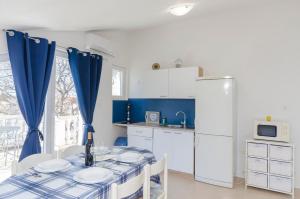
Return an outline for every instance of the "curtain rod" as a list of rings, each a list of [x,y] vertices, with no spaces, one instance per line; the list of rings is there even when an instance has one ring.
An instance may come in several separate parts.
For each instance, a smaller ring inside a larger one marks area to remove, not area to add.
[[[106,52],[91,48],[85,49],[88,51],[93,51],[100,54],[101,55],[108,56],[114,58],[115,56],[113,54]],[[58,50],[66,51],[66,53],[68,48],[60,45],[56,45],[58,48]]]
[[[111,53],[107,52],[92,48],[85,49],[88,51],[93,51],[100,54],[101,55],[108,56],[114,58],[115,56]],[[68,48],[64,46],[58,45],[56,45],[60,50],[67,51]],[[11,31],[4,29],[1,30],[4,32],[10,33],[9,32]]]

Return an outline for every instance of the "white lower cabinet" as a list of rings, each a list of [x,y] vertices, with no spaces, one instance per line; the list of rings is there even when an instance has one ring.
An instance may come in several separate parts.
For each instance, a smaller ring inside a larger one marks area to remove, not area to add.
[[[168,154],[168,168],[172,170],[193,174],[194,170],[194,131],[181,129],[180,130],[174,129],[138,126],[127,126],[128,146],[143,148],[153,152],[157,160],[163,159],[164,154]]]
[[[250,156],[258,157],[263,158],[267,158],[268,154],[267,148],[267,144],[260,143],[256,143],[251,142],[247,143],[247,151],[248,151],[247,155]]]
[[[293,179],[289,178],[274,176],[270,175],[270,187],[269,185],[270,189],[271,189],[283,192],[290,193],[292,192],[292,180]]]
[[[248,169],[252,171],[263,172],[267,173],[268,167],[268,165],[267,160],[258,158],[248,158]]]
[[[146,149],[150,151],[152,151],[152,138],[136,136],[129,136],[130,138],[128,140],[128,146],[132,146],[141,148]]]
[[[188,173],[192,174],[194,170],[194,132],[181,130],[166,129],[154,128],[153,146],[153,150],[154,154],[157,159],[161,159],[165,153],[168,155],[168,168],[172,170]]]
[[[257,173],[250,171],[249,170],[248,175],[247,183],[250,185],[261,188],[267,188],[268,186],[268,178],[267,174],[259,173]]]
[[[142,127],[130,126],[127,128],[128,140],[128,146],[130,146],[142,148],[152,151],[153,150],[152,146],[153,142],[152,143],[153,137],[153,128],[146,127]]]
[[[251,140],[247,140],[246,145],[246,186],[252,186],[274,191],[280,192],[292,195],[294,198],[294,153],[295,147],[291,144],[277,142],[263,141]]]
[[[291,161],[293,158],[293,148],[291,147],[279,145],[272,144],[269,148],[270,148],[270,159],[280,160],[287,161]]]
[[[283,176],[287,176],[291,177],[293,174],[293,172],[292,163],[288,162],[271,161],[270,161],[270,174],[280,175]]]

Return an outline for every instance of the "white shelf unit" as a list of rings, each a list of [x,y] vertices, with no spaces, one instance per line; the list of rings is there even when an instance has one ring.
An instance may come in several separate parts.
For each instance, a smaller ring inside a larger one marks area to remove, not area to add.
[[[295,151],[295,146],[292,144],[278,142],[274,142],[257,140],[246,140],[246,163],[245,161],[246,168],[245,172],[246,180],[245,187],[250,186],[291,195],[294,199],[294,173]]]

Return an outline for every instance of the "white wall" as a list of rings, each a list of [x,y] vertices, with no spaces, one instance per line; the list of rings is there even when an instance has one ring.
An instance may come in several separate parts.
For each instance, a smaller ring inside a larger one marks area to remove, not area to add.
[[[105,57],[103,63],[101,79],[98,97],[95,110],[94,117],[94,122],[93,122],[96,133],[95,136],[95,140],[96,144],[112,145],[116,137],[120,135],[123,131],[120,129],[112,126],[112,106],[111,83],[111,70],[112,66],[113,58],[109,57]],[[102,37],[98,35],[94,35],[93,37],[89,37],[90,33],[88,34],[84,32],[59,32],[43,30],[31,30],[27,31],[30,35],[48,38],[49,41],[52,40],[56,41],[57,46],[70,47],[70,46],[85,50],[86,46],[94,42],[98,46],[102,46],[110,51],[113,49],[109,41]],[[6,38],[3,32],[0,37],[0,53],[7,53]]]
[[[179,20],[174,23],[131,32],[129,36],[130,62],[130,82],[129,89],[133,86],[138,70],[150,68],[153,63],[158,62],[163,68],[172,66],[175,59],[179,58],[183,59],[185,65],[202,66],[208,75],[233,75],[237,81],[238,105],[238,134],[236,172],[236,176],[244,176],[245,140],[252,137],[253,120],[271,114],[274,119],[284,120],[290,123],[293,142],[297,145],[296,156],[296,171],[300,171],[300,124],[299,120],[300,106],[300,38],[300,20],[299,3],[295,1],[285,1],[278,3],[274,1],[265,6],[259,5],[251,7],[236,8],[229,10],[219,10],[213,13],[184,20]],[[296,183],[300,188],[300,172],[297,172]]]

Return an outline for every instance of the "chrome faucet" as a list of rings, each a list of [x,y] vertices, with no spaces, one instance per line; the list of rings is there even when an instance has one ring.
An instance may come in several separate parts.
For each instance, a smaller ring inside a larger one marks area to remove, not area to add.
[[[181,111],[178,111],[176,114],[177,117],[180,113],[183,114],[183,121],[181,121],[181,126],[182,124],[183,128],[186,128],[186,116],[185,112]]]

